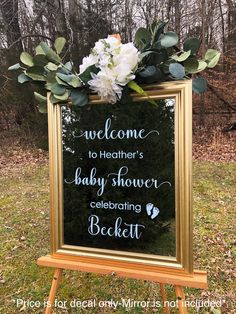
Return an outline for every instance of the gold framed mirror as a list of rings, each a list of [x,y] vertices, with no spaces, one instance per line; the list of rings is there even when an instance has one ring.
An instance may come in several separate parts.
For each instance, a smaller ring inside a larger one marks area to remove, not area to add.
[[[51,257],[75,261],[106,266],[113,266],[142,271],[178,274],[193,274],[192,229],[192,81],[185,80],[145,86],[145,95],[133,94],[131,100],[120,104],[110,105],[95,96],[90,96],[90,106],[86,108],[76,108],[69,105],[52,104],[48,96],[49,152],[50,162],[51,235]]]

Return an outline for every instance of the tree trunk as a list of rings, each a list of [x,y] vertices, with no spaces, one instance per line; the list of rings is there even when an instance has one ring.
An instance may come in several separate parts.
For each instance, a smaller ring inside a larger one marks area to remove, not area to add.
[[[17,61],[19,57],[19,54],[23,49],[22,41],[20,40],[21,36],[21,33],[19,25],[18,10],[18,0],[7,0],[9,1],[4,1],[2,5],[1,6],[1,10],[5,28],[6,29],[6,33],[7,43],[8,47],[15,43],[11,50],[10,51],[7,55],[8,60],[10,65],[11,64]]]
[[[79,26],[79,20],[83,19],[80,13],[81,13],[78,6],[77,0],[70,0],[69,3],[69,22],[70,28],[69,26],[70,40],[69,47],[71,58],[72,59],[75,66],[78,67],[78,64],[79,66],[81,60],[79,60],[80,54],[79,38],[82,30],[82,24],[81,22]]]
[[[65,14],[64,1],[60,0],[54,0],[55,14],[56,35],[58,37],[60,36],[68,38],[67,37],[67,28]]]
[[[175,0],[174,4],[175,2],[175,31],[178,35],[180,39],[180,29],[181,19],[181,15],[180,0]]]

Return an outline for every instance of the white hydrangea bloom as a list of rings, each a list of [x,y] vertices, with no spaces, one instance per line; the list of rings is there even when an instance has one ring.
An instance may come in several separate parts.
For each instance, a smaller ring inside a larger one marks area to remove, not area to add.
[[[130,81],[135,79],[135,72],[137,68],[139,60],[139,53],[132,43],[123,44],[116,38],[112,36],[108,36],[106,39],[102,39],[96,42],[94,47],[88,57],[83,58],[83,62],[80,68],[80,74],[84,72],[86,68],[94,64],[100,70],[97,74],[91,73],[92,79],[88,83],[93,91],[97,93],[103,99],[111,103],[114,103],[121,98],[122,92],[122,87],[129,83]]]
[[[98,61],[98,57],[95,55],[91,54],[88,56],[83,58],[82,63],[79,68],[80,72],[80,74],[84,72],[88,67],[97,63]]]
[[[108,54],[103,54],[103,55],[100,59],[99,57],[98,65],[100,68],[107,67],[111,65],[112,65],[112,59],[110,55]]]
[[[116,65],[124,63],[129,64],[131,70],[134,71],[135,71],[139,60],[139,53],[138,51],[133,44],[134,43],[129,43],[121,45],[119,54],[116,54],[113,59],[114,59],[114,64]]]
[[[104,44],[104,40],[100,40],[96,42],[95,45],[95,46],[92,50],[94,54],[100,55],[104,53],[105,46]]]
[[[98,56],[99,59],[101,59],[107,54],[111,56],[112,56],[114,52],[118,49],[119,51],[119,47],[122,45],[119,40],[115,38],[112,36],[107,36],[109,37],[105,39],[101,39],[95,43],[95,47],[92,49],[92,53]]]
[[[112,54],[114,53],[112,52],[119,51],[119,47],[123,46],[122,45],[120,41],[116,38],[112,36],[108,36],[105,40],[106,44],[106,50]]]
[[[111,69],[115,78],[117,83],[123,86],[127,84],[128,84],[128,82],[134,79],[135,79],[135,75],[134,75],[130,66],[128,63],[123,62],[115,66]]]

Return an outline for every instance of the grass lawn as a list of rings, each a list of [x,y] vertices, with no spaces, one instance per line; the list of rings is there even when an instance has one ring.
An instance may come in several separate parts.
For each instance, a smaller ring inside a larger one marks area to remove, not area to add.
[[[49,210],[48,167],[44,165],[29,165],[4,170],[0,180],[2,194],[0,200],[1,213],[0,218],[0,314],[37,313],[43,313],[42,304],[49,292],[53,273],[51,269],[38,267],[36,263],[37,258],[49,252]],[[190,308],[188,313],[235,313],[233,303],[236,298],[234,293],[235,289],[234,281],[236,275],[233,264],[236,256],[235,243],[235,210],[236,206],[235,189],[235,182],[236,164],[230,163],[215,163],[198,161],[194,163],[194,249],[195,269],[208,270],[209,289],[205,291],[196,289],[185,289],[187,300],[201,300],[222,301],[223,306],[219,310],[207,307],[199,310]],[[98,306],[84,309],[73,309],[68,304],[75,299],[91,301],[91,305],[103,300],[112,300],[119,301],[123,299],[160,301],[160,294],[158,285],[154,283],[93,274],[65,271],[57,296],[58,300],[67,301],[67,308],[60,306],[55,309],[53,313],[162,313],[161,309],[135,307],[129,308],[118,306],[116,310],[108,307],[104,308]],[[16,299],[20,300],[36,302],[31,308],[26,304],[17,306]],[[175,300],[173,290],[170,286],[167,291],[169,300]],[[179,313],[175,308],[171,313]]]

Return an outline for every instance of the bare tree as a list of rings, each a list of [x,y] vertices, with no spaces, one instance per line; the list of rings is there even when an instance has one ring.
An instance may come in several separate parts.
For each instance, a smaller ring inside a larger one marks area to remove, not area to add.
[[[1,2],[1,6],[0,6],[4,24],[4,32],[6,36],[8,48],[12,43],[16,42],[15,49],[15,51],[8,54],[8,58],[9,62],[13,62],[18,58],[18,54],[23,50],[22,42],[18,39],[21,38],[21,32],[19,24],[18,0],[6,0]]]
[[[215,95],[218,104],[230,104],[233,109],[236,101],[235,88],[235,79],[233,75],[235,71],[236,41],[236,5],[235,0],[125,0],[0,0],[0,53],[2,66],[0,70],[0,82],[4,88],[2,94],[6,95],[8,87],[10,83],[9,74],[6,70],[9,65],[17,61],[22,50],[33,52],[35,47],[42,39],[50,43],[54,41],[57,36],[64,36],[67,40],[64,59],[72,59],[77,69],[82,57],[88,54],[95,41],[106,36],[111,33],[120,33],[123,42],[131,41],[138,27],[147,27],[155,20],[161,19],[169,22],[167,28],[178,33],[181,45],[188,36],[201,37],[201,53],[204,54],[208,46],[220,49],[223,54],[223,67],[218,67],[219,71],[210,71],[208,75],[211,83],[211,93]],[[201,114],[199,121],[204,121],[205,112],[211,105],[208,99],[198,97],[195,103],[195,111]],[[216,89],[220,90],[221,96],[216,96]]]

